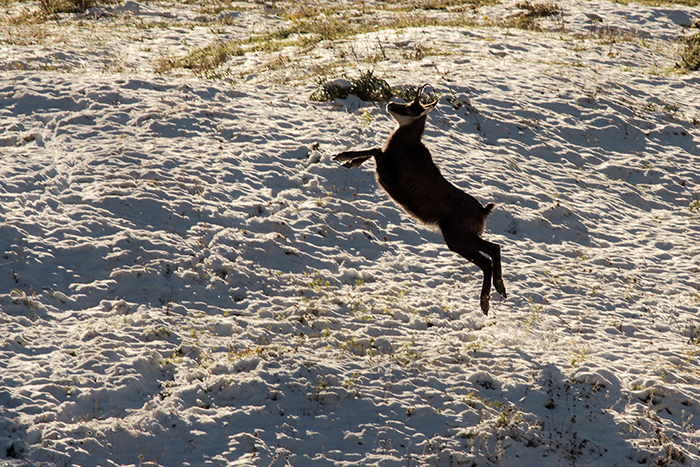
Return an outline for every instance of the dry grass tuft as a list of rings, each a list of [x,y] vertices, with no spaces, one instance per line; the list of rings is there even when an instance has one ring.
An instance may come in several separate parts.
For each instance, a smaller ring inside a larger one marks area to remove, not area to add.
[[[698,71],[700,68],[700,33],[694,34],[696,35],[686,37],[680,40],[684,43],[684,47],[681,52],[680,61],[677,65],[678,68],[687,71]]]
[[[45,14],[52,15],[59,13],[83,13],[88,9],[97,6],[97,0],[39,0],[40,7]]]

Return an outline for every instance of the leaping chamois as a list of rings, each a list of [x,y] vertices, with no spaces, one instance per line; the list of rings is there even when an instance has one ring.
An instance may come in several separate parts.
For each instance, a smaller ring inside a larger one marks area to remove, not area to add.
[[[427,84],[418,88],[416,96],[411,104],[391,103],[387,104],[387,112],[397,120],[398,127],[389,138],[384,149],[377,148],[360,151],[349,151],[338,154],[332,159],[344,162],[342,166],[350,168],[357,167],[370,158],[374,157],[376,168],[376,179],[392,199],[400,205],[410,214],[425,224],[439,226],[448,247],[479,267],[484,273],[480,299],[481,310],[487,316],[490,304],[491,279],[496,290],[503,298],[507,297],[502,275],[500,245],[482,239],[486,219],[494,207],[492,202],[485,207],[476,199],[453,185],[444,178],[435,164],[428,149],[421,141],[428,113],[435,107],[438,101],[425,105],[420,102],[420,97]]]

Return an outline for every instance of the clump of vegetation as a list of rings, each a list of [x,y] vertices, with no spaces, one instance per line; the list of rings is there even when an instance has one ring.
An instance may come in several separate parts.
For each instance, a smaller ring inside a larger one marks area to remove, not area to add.
[[[401,54],[403,58],[407,60],[411,60],[420,61],[425,57],[434,53],[432,48],[421,44],[417,44],[411,47],[403,49]]]
[[[394,93],[394,96],[402,99],[407,102],[411,102],[414,100],[418,90],[418,86],[400,86],[393,89]],[[426,104],[436,101],[440,96],[435,93],[430,93],[422,92],[420,99],[422,103]]]
[[[96,0],[40,0],[40,6],[43,12],[49,15],[60,13],[83,13],[88,9],[97,6]]]
[[[407,102],[412,102],[416,97],[418,86],[403,86],[391,87],[385,80],[374,75],[372,69],[360,74],[359,78],[350,78],[346,76],[341,80],[326,81],[324,78],[319,78],[317,83],[319,87],[311,96],[311,100],[322,102],[331,102],[338,98],[345,99],[352,94],[367,102],[384,102],[394,97],[400,98]],[[439,99],[440,95],[433,93],[422,93],[420,100],[425,104]],[[337,83],[340,81],[344,82],[342,86]]]
[[[677,65],[678,68],[688,71],[696,71],[700,69],[700,32],[694,35],[683,38],[680,41],[685,45],[681,53],[680,61]]]
[[[414,0],[413,4],[414,4],[416,8],[428,10],[450,10],[463,11],[468,9],[475,10],[484,5],[492,5],[498,3],[497,0],[472,0],[468,1],[462,0]]]
[[[508,26],[520,29],[539,31],[541,28],[537,20],[542,18],[559,15],[561,11],[559,7],[554,3],[549,2],[545,3],[539,3],[533,4],[527,0],[516,4],[517,8],[524,11],[510,17],[509,16]]]
[[[310,99],[314,101],[325,102],[331,102],[338,98],[343,99],[347,98],[350,93],[350,87],[337,85],[331,82],[326,82],[323,77],[319,77],[317,81],[318,89],[312,93]]]
[[[528,1],[521,2],[515,5],[518,9],[526,10],[523,16],[534,18],[540,18],[545,17],[554,16],[560,13],[560,9],[556,4],[552,3],[545,3],[533,4]]]
[[[350,86],[338,86],[327,83],[322,77],[318,82],[320,88],[311,95],[312,100],[323,102],[330,102],[338,98],[345,99],[351,94],[365,101],[379,102],[389,100],[394,94],[394,92],[389,84],[385,80],[374,75],[373,70],[368,70],[356,78],[346,78]]]
[[[393,95],[393,91],[390,85],[383,79],[374,76],[373,71],[369,70],[367,72],[362,74],[355,80],[351,80],[352,86],[350,90],[350,93],[365,101],[388,101]]]

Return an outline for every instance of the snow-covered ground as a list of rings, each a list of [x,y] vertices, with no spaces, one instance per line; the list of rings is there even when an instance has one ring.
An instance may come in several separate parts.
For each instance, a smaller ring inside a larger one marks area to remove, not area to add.
[[[246,37],[290,23],[278,11],[255,4],[234,4],[236,11],[203,12],[194,5],[128,1],[42,22],[17,20],[37,8],[36,3],[4,3],[0,17],[0,465],[161,466],[457,465],[558,466],[696,465],[700,460],[700,155],[700,75],[675,71],[680,46],[676,41],[700,15],[698,9],[573,0],[560,3],[564,16],[540,20],[545,31],[525,31],[497,23],[520,11],[510,2],[457,13],[376,9],[375,15],[463,15],[469,24],[381,30],[316,44],[233,56],[213,79],[179,69],[157,74],[159,59],[179,57],[214,40]],[[429,118],[424,140],[447,178],[482,201],[498,203],[483,237],[502,246],[508,300],[494,292],[491,313],[485,318],[479,308],[480,271],[446,248],[439,233],[421,226],[390,201],[374,180],[372,162],[348,171],[330,159],[335,152],[381,146],[395,126],[381,105],[351,98],[330,104],[310,101],[319,74],[356,76],[369,69],[396,86],[430,83],[443,98]],[[372,2],[346,3],[347,8],[373,8]]]

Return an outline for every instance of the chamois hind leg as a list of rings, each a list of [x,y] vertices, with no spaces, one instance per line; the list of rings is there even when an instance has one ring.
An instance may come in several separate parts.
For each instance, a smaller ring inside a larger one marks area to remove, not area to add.
[[[469,255],[462,255],[467,259],[472,262],[482,270],[483,274],[483,279],[480,297],[480,305],[483,313],[487,316],[490,306],[490,294],[493,268],[491,259],[488,258],[478,251],[474,251]]]
[[[345,162],[341,165],[347,168],[352,168],[361,166],[365,161],[382,153],[381,149],[375,148],[374,149],[358,151],[348,151],[340,153],[334,156],[333,160],[343,161]]]
[[[492,260],[484,255],[476,249],[478,245],[480,238],[474,235],[467,236],[472,238],[462,238],[461,241],[455,242],[445,236],[446,245],[453,251],[459,254],[469,261],[473,263],[483,271],[483,279],[480,297],[480,305],[484,314],[488,316],[488,312],[490,305],[490,295],[493,267]]]
[[[498,293],[505,299],[507,295],[502,275],[501,254],[501,249],[500,245],[479,238],[477,245],[478,250],[491,257],[493,269],[493,284]]]

